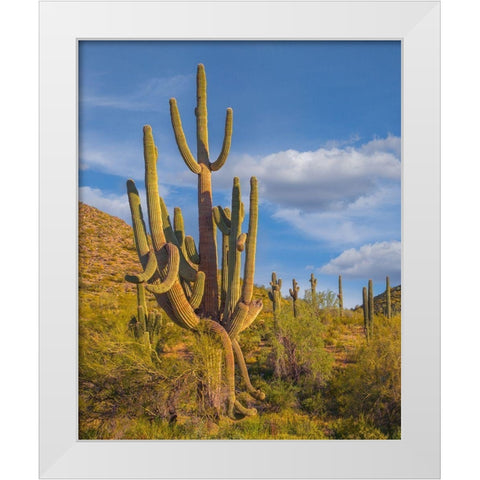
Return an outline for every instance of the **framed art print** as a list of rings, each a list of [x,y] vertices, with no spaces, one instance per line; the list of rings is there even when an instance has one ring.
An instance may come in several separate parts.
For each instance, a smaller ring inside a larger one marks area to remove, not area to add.
[[[439,2],[343,2],[233,1],[107,2],[40,2],[40,474],[42,478],[435,478],[439,476],[440,433],[439,124]]]

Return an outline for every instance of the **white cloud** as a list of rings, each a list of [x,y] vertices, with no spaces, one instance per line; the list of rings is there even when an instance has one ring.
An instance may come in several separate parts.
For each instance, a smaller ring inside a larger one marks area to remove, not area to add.
[[[105,192],[100,189],[87,186],[83,186],[79,188],[79,200],[104,212],[122,219],[129,224],[131,224],[131,216],[126,189],[124,194],[119,195]],[[146,198],[145,190],[139,188],[139,193],[145,220],[147,219]]]
[[[320,272],[324,274],[341,275],[347,278],[358,278],[378,280],[384,279],[388,274],[393,282],[397,282],[400,280],[401,264],[401,243],[397,241],[381,242],[364,245],[357,249],[353,248],[346,250],[327,264],[320,268]]]
[[[103,173],[115,175],[122,177],[126,180],[129,179],[144,181],[144,172],[143,148],[141,140],[137,143],[129,142],[101,143],[93,140],[88,143],[84,143],[80,145],[79,164],[81,170],[91,170]],[[159,187],[162,197],[167,196],[170,190],[165,183],[181,184],[188,172],[179,172],[176,170],[170,170],[162,168],[165,164],[173,164],[169,160],[164,158],[164,156],[160,156],[158,163]],[[177,179],[177,182],[172,182],[171,179]],[[177,162],[182,167],[181,163]]]
[[[104,212],[122,219],[130,224],[130,212],[127,194],[122,195],[106,194],[101,190],[96,188],[92,188],[88,186],[79,187],[79,200]]]
[[[132,111],[157,111],[165,109],[165,103],[171,96],[177,96],[183,91],[191,85],[193,76],[191,75],[175,75],[170,77],[165,77],[153,78],[137,86],[133,92],[128,92],[121,95],[113,95],[106,93],[85,93],[82,97],[82,103],[87,106],[116,108],[117,109]]]
[[[338,144],[331,143],[313,152],[300,152],[291,150],[275,153],[262,158],[257,158],[247,155],[233,156],[220,171],[213,176],[214,186],[224,188],[229,186],[233,175],[239,176],[243,185],[247,186],[249,175],[256,175],[259,181],[260,202],[268,204],[274,219],[288,223],[300,232],[316,240],[342,246],[355,246],[385,238],[398,238],[400,230],[400,180],[401,176],[400,147],[400,138],[390,135],[385,138],[376,138],[358,147],[346,146],[340,148]],[[249,191],[243,186],[244,195]]]

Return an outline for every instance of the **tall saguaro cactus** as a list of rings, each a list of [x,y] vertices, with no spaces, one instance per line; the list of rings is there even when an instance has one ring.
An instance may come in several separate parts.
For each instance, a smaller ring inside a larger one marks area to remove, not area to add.
[[[338,280],[338,291],[339,291],[338,295],[339,303],[339,307],[340,317],[344,316],[343,315],[343,296],[342,281],[342,277],[343,276],[339,275]]]
[[[369,320],[368,303],[368,299],[367,288],[363,286],[362,292],[363,304],[364,326],[364,330],[366,338],[369,339]]]
[[[199,232],[199,270],[205,273],[205,291],[200,308],[202,315],[212,318],[217,318],[219,311],[218,299],[219,293],[217,277],[217,254],[215,228],[212,218],[212,196],[211,173],[220,169],[224,164],[228,156],[231,144],[233,120],[233,112],[231,108],[227,108],[223,145],[219,156],[214,162],[210,162],[208,135],[207,95],[207,86],[205,70],[203,65],[199,64],[197,70],[197,105],[195,109],[197,138],[197,160],[193,157],[187,142],[183,129],[177,103],[175,98],[170,98],[170,110],[172,125],[179,150],[188,168],[198,176],[198,210]]]
[[[295,279],[293,279],[292,282],[292,288],[289,289],[290,296],[292,297],[293,301],[293,308],[294,318],[296,318],[298,313],[297,310],[296,302],[298,298],[298,292],[300,288],[297,283]]]
[[[215,337],[225,363],[226,390],[214,377],[217,373],[211,373],[211,379],[207,377],[204,387],[217,390],[209,395],[215,409],[219,411],[224,403],[228,415],[234,417],[235,412],[245,415],[255,414],[256,410],[245,408],[235,397],[235,357],[248,392],[258,399],[264,399],[264,394],[251,385],[238,339],[239,334],[251,325],[263,307],[262,301],[253,299],[253,293],[258,215],[258,189],[256,177],[250,179],[250,205],[248,231],[241,234],[241,226],[244,216],[239,179],[235,178],[233,182],[231,210],[212,207],[211,172],[220,169],[227,157],[230,144],[232,112],[227,110],[226,133],[222,152],[216,162],[210,163],[208,156],[208,145],[205,72],[203,66],[199,65],[197,75],[197,152],[198,162],[193,159],[185,140],[175,100],[170,101],[172,121],[179,148],[187,166],[198,175],[198,200],[200,252],[197,251],[192,237],[185,235],[181,210],[176,208],[173,227],[163,199],[159,196],[157,170],[158,153],[150,126],[144,126],[144,150],[148,221],[151,243],[149,241],[138,192],[133,180],[127,181],[127,188],[136,248],[143,271],[139,274],[126,276],[127,281],[144,285],[172,321],[182,328]],[[219,226],[228,246],[223,245],[222,274],[221,289],[224,294],[222,310],[218,293],[216,233],[215,223]],[[222,356],[213,351],[206,354],[206,371],[220,372]],[[243,285],[241,279],[241,252],[245,253]]]
[[[277,278],[276,274],[274,271],[272,274],[272,279],[270,283],[271,289],[268,293],[269,298],[272,302],[273,306],[273,312],[275,326],[278,321],[278,316],[281,310],[281,292],[282,280]]]
[[[390,280],[388,275],[386,278],[386,317],[390,319],[392,315],[391,304],[391,299]]]
[[[368,282],[368,319],[370,335],[372,335],[373,331],[373,327],[374,305],[374,298],[373,285],[373,281],[370,279]]]
[[[315,309],[317,306],[317,297],[316,293],[317,279],[315,278],[313,273],[311,273],[310,280],[309,280],[311,284],[311,297],[312,305]]]

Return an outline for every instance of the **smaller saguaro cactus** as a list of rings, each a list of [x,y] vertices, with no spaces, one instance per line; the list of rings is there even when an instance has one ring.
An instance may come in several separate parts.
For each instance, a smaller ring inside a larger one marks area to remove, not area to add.
[[[315,309],[317,306],[317,298],[316,291],[317,279],[315,278],[313,273],[311,273],[310,280],[309,280],[311,284],[311,295],[312,305]]]
[[[276,274],[274,271],[272,274],[272,279],[270,283],[271,287],[271,291],[268,292],[269,299],[272,301],[273,307],[273,313],[275,325],[278,319],[278,315],[281,310],[281,292],[282,280],[277,278]]]
[[[362,308],[363,306],[364,322],[364,329],[365,335],[368,341],[369,337],[368,318],[369,318],[368,307],[368,299],[367,288],[363,287],[362,291],[363,303]]]
[[[386,317],[390,319],[392,315],[391,304],[391,299],[390,280],[388,275],[386,278]]]
[[[373,323],[374,307],[373,280],[369,280],[368,283],[368,323],[369,337],[371,337],[373,333]]]
[[[343,313],[343,298],[342,281],[342,277],[343,276],[339,275],[338,280],[338,291],[339,291],[338,295],[339,305],[339,309],[340,317],[342,317]]]
[[[145,288],[144,284],[137,284],[137,316],[132,317],[129,323],[129,328],[131,328],[135,337],[147,346],[152,346],[156,343],[162,324],[162,316],[160,313],[152,312],[148,312],[145,294]]]
[[[298,293],[300,288],[297,283],[295,279],[293,279],[292,282],[292,288],[289,289],[290,296],[292,297],[293,301],[293,308],[294,318],[296,318],[298,313],[297,310],[296,302],[298,298]]]

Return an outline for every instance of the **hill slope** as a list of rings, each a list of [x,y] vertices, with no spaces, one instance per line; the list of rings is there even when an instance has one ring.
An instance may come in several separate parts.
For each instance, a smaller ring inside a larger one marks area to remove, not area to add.
[[[134,291],[135,287],[124,280],[125,273],[138,272],[140,268],[134,242],[132,228],[121,219],[110,215],[95,208],[79,202],[79,287],[85,291],[98,292],[98,291],[119,293],[127,291]]]

